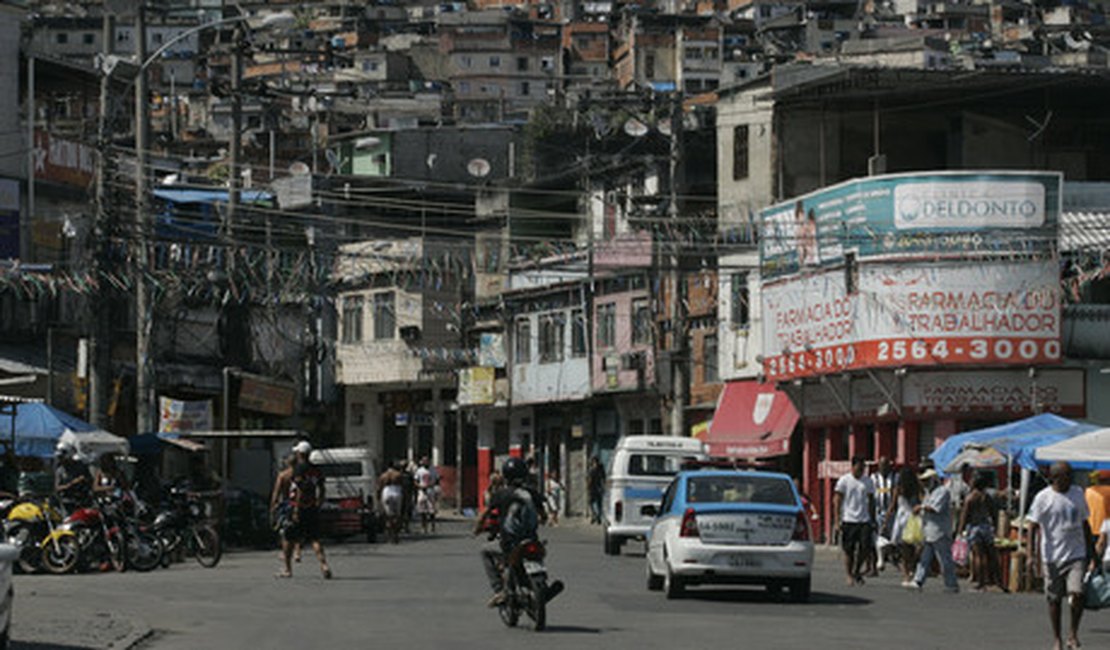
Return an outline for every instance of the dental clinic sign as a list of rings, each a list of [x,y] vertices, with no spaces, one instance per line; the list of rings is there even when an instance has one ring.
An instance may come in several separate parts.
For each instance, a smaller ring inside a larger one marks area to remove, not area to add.
[[[1039,182],[1013,181],[967,180],[953,179],[946,182],[905,183],[894,187],[894,225],[897,230],[971,228],[1037,228],[1045,225],[1045,185]]]
[[[1057,173],[992,171],[988,172],[946,172],[889,175],[850,180],[762,210],[759,222],[761,266],[764,279],[843,264],[846,255],[853,254],[857,260],[877,259],[892,260],[915,258],[940,259],[1048,253],[1055,242],[1060,211],[1062,176]]]

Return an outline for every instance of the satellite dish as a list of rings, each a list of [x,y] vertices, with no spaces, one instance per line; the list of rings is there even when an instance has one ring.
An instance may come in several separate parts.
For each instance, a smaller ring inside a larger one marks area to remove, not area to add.
[[[481,178],[485,177],[491,172],[491,164],[486,160],[481,158],[477,158],[469,161],[467,165],[467,170],[470,175],[474,177]]]
[[[668,118],[662,120],[657,123],[657,128],[660,133],[665,136],[670,136],[672,133],[672,128],[669,116]]]
[[[298,161],[293,163],[289,166],[288,170],[291,175],[298,176],[308,175],[311,171],[308,165],[303,162]]]
[[[648,126],[641,121],[635,118],[629,118],[624,124],[624,130],[627,135],[638,138],[647,134],[649,130]]]
[[[108,12],[117,16],[130,16],[135,14],[141,0],[104,0],[104,7]]]
[[[437,153],[432,153],[427,156],[426,161],[426,165],[429,169],[433,169],[435,166],[437,158]]]
[[[358,138],[353,145],[356,150],[367,150],[377,148],[382,142],[381,138],[370,136],[368,137]]]

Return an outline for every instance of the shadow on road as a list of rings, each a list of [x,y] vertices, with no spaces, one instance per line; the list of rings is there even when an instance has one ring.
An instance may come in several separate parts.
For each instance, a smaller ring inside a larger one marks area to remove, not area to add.
[[[813,592],[809,601],[802,603],[794,603],[782,595],[773,595],[764,590],[722,589],[716,589],[702,590],[686,591],[685,599],[718,602],[751,603],[755,604],[811,606],[847,605],[856,606],[870,605],[873,601],[869,599],[841,594],[820,592]]]
[[[559,626],[552,626],[550,625],[545,628],[545,633],[564,634],[601,634],[602,630],[598,628],[575,626],[569,626],[565,625]]]

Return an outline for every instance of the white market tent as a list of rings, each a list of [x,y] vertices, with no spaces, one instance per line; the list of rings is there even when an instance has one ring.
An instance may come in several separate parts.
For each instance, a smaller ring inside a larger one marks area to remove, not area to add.
[[[1040,448],[1035,451],[1035,457],[1038,464],[1047,464],[1059,461],[1066,461],[1076,470],[1093,470],[1110,469],[1110,428],[1104,428],[1087,433]]]

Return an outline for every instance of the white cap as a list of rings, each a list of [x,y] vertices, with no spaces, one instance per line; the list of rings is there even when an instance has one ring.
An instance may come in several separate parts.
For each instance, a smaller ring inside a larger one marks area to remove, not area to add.
[[[310,443],[306,440],[302,440],[293,446],[292,451],[295,453],[308,454],[312,451],[312,447]]]

